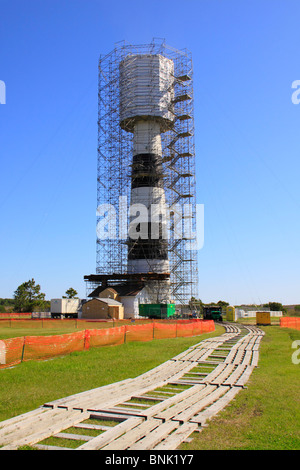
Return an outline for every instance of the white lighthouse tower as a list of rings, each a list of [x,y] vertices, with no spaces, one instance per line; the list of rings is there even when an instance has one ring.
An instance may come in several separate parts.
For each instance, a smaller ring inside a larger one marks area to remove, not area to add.
[[[174,114],[172,110],[174,95],[173,83],[174,79],[174,66],[173,61],[161,55],[137,54],[127,56],[120,64],[120,125],[125,131],[133,133],[133,149],[131,179],[130,222],[128,244],[128,273],[169,273],[168,244],[167,236],[168,228],[168,218],[163,181],[161,133],[171,129],[174,123]],[[166,281],[163,287],[161,283],[159,301],[169,301],[168,282]],[[157,287],[152,283],[152,288],[157,292]]]

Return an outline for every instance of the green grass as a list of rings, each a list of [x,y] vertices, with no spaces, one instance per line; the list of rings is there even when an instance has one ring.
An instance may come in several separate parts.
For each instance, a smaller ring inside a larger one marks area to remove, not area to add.
[[[69,320],[57,320],[51,321],[43,320],[26,320],[26,322],[18,321],[0,321],[0,340],[23,336],[44,336],[59,335],[77,332],[85,329],[104,328],[110,328],[127,324],[130,324],[130,321],[118,322],[114,322],[110,321],[106,322],[85,322]]]
[[[254,370],[247,385],[247,389],[242,390],[230,405],[216,416],[201,433],[194,433],[192,442],[188,444],[182,444],[180,450],[238,450],[283,450],[300,449],[300,425],[299,371],[300,365],[292,364],[292,355],[295,350],[291,348],[292,342],[300,338],[300,331],[271,326],[262,328],[266,333],[261,344],[260,352],[259,367]]]
[[[44,361],[33,361],[24,362],[12,368],[0,370],[0,421],[34,409],[47,402],[118,381],[131,377],[135,377],[155,367],[183,351],[192,345],[198,343],[208,337],[219,335],[225,331],[222,327],[217,326],[215,332],[194,337],[186,338],[165,339],[155,340],[148,342],[131,342],[117,346],[95,348],[85,351],[72,353],[66,356]]]
[[[237,321],[237,323],[241,324],[250,325],[256,325],[256,317],[247,317],[243,318],[239,318]],[[270,317],[271,325],[278,326],[280,325],[280,317]]]

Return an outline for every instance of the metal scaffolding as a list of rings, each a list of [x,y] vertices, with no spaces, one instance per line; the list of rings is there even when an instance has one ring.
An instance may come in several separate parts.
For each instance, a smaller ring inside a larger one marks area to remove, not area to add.
[[[98,100],[98,154],[97,177],[97,206],[102,208],[98,214],[97,225],[106,220],[105,237],[97,237],[96,274],[101,275],[122,276],[127,274],[128,238],[124,227],[128,226],[128,206],[130,202],[131,183],[135,176],[135,166],[132,162],[133,134],[127,131],[132,123],[128,122],[120,127],[120,62],[129,55],[142,54],[161,55],[174,61],[174,73],[172,87],[173,98],[168,110],[174,117],[172,126],[168,126],[161,135],[162,145],[162,168],[154,169],[153,177],[161,178],[165,190],[166,204],[170,210],[169,235],[167,245],[170,267],[171,296],[177,304],[186,305],[192,297],[197,297],[197,288],[198,280],[196,247],[189,244],[196,241],[196,195],[193,94],[193,71],[191,54],[186,50],[177,50],[168,46],[160,39],[153,39],[152,43],[145,45],[131,45],[124,41],[116,44],[112,52],[104,56],[100,56],[99,65]],[[88,278],[87,290],[91,291],[98,283]],[[105,203],[108,211],[104,213]]]

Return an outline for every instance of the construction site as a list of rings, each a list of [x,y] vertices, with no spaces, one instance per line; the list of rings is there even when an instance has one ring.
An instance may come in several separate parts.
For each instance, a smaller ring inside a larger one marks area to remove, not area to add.
[[[152,455],[177,450],[189,452],[192,463],[195,448],[266,448],[275,444],[284,448],[299,448],[297,410],[294,404],[298,379],[294,365],[299,364],[298,349],[290,360],[290,340],[296,349],[299,344],[300,318],[283,317],[283,312],[261,307],[233,306],[223,302],[205,305],[198,299],[197,220],[194,125],[193,70],[191,53],[183,48],[179,50],[166,45],[164,40],[153,39],[150,44],[132,45],[124,41],[116,44],[112,52],[100,56],[98,67],[98,110],[96,268],[94,273],[84,275],[86,298],[59,298],[51,300],[51,312],[47,318],[29,313],[0,313],[0,372],[1,376],[0,405],[0,450],[99,450],[101,464],[124,463],[123,451],[154,451]],[[169,463],[182,463],[176,458]]]

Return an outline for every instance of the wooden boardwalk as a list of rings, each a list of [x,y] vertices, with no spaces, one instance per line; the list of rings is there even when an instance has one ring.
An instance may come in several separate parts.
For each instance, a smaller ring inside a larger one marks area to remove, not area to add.
[[[258,362],[260,342],[264,334],[262,330],[252,326],[238,326],[224,323],[225,333],[220,336],[204,340],[155,368],[137,377],[128,379],[47,403],[35,410],[0,423],[0,450],[13,450],[25,445],[33,446],[38,449],[65,450],[69,439],[77,440],[78,444],[77,450],[174,450],[195,431],[200,431],[207,421],[213,417],[228,404],[245,385]],[[63,447],[53,446],[41,441],[53,436],[59,438]],[[92,429],[98,434],[94,437],[83,434],[85,429]],[[89,419],[97,419],[99,423],[108,422],[110,426],[89,423]]]

